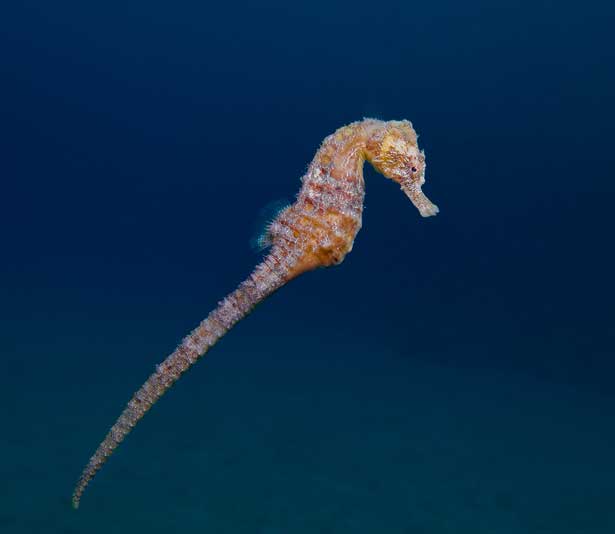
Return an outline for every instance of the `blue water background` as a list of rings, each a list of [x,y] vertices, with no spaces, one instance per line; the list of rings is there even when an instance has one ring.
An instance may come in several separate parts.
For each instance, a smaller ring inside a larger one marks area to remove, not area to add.
[[[0,406],[0,533],[341,533],[604,534],[615,532],[615,352],[613,211],[615,204],[613,9],[607,2],[504,1],[436,2],[268,2],[209,4],[202,2],[5,2],[0,9]],[[78,513],[70,509],[71,489],[87,459],[134,391],[176,343],[248,274],[259,258],[249,244],[264,205],[296,195],[300,178],[322,139],[339,126],[365,116],[413,121],[428,159],[426,191],[442,211],[435,219],[423,220],[399,189],[367,167],[364,226],[343,265],[305,275],[278,292],[231,332],[154,407],[88,488]]]

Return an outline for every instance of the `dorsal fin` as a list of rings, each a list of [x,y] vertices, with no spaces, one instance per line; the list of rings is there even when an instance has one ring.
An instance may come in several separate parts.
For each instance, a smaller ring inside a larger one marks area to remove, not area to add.
[[[272,243],[270,232],[270,226],[280,213],[291,204],[287,199],[278,199],[268,203],[262,208],[259,211],[258,219],[250,243],[251,248],[257,252],[261,252],[267,249]]]

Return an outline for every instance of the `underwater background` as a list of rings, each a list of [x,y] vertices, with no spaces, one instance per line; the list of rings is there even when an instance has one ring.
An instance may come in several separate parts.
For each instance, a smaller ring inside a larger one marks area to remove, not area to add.
[[[615,532],[615,374],[614,129],[613,7],[607,2],[518,1],[350,2],[41,2],[24,0],[0,6],[0,407],[0,534],[159,533],[605,534]],[[189,331],[250,272],[261,256],[249,247],[269,203],[294,199],[300,178],[323,138],[341,125],[365,117],[412,120],[428,158],[426,193],[442,210],[437,217],[424,220],[397,187],[366,166],[366,209],[354,249],[341,266],[308,273],[280,290],[240,323],[169,391],[128,437],[88,488],[78,511],[71,510],[70,495],[82,468],[137,387]]]

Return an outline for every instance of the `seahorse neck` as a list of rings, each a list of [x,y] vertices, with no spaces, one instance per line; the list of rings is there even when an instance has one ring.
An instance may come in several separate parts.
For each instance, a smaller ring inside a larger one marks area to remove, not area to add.
[[[325,138],[309,167],[303,181],[312,177],[324,174],[336,180],[347,180],[357,179],[362,182],[362,167],[369,154],[368,145],[384,128],[385,122],[375,119],[364,119],[338,129],[332,134]]]

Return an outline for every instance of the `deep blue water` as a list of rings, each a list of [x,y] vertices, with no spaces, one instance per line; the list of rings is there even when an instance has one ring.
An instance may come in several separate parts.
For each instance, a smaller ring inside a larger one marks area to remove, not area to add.
[[[201,2],[6,2],[0,9],[0,381],[0,533],[160,533],[601,534],[615,532],[615,375],[614,128],[613,9],[605,2],[348,2],[242,2],[208,6]],[[364,117],[412,120],[428,158],[426,192],[442,211],[436,218],[423,220],[397,188],[367,167],[364,226],[343,265],[307,274],[279,291],[229,334],[156,405],[92,482],[77,513],[69,507],[72,487],[89,456],[135,390],[178,341],[248,274],[259,258],[249,244],[264,205],[296,195],[300,178],[321,140],[339,126]]]

